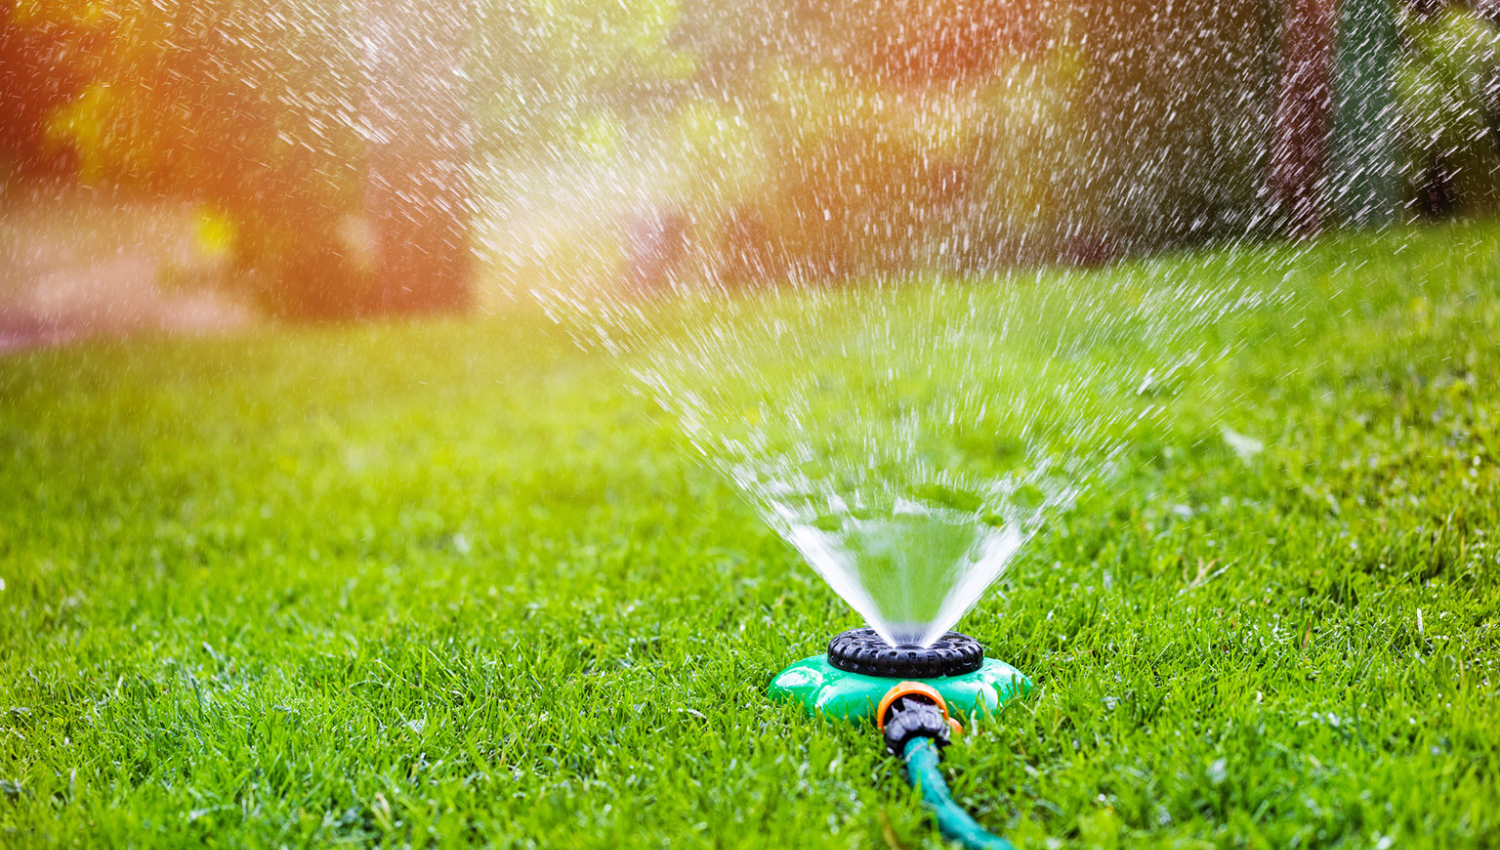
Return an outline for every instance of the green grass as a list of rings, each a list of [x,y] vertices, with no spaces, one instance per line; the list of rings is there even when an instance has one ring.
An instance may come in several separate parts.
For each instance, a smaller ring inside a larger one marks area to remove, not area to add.
[[[0,844],[106,846],[472,845],[527,847],[940,847],[940,841],[871,730],[811,720],[762,696],[774,672],[857,622],[719,478],[692,465],[649,403],[629,393],[616,363],[576,349],[538,315],[520,310],[482,323],[271,331],[216,340],[103,342],[0,359]],[[1337,238],[1302,254],[1282,249],[1155,261],[1210,273],[1283,276],[1314,305],[1288,313],[1273,339],[1241,353],[1225,380],[1243,400],[1223,421],[1266,447],[1242,462],[1212,427],[1142,449],[1124,490],[1097,493],[1036,541],[962,626],[1038,682],[1036,693],[984,722],[945,758],[955,796],[987,826],[1029,847],[1500,847],[1500,279],[1500,227],[1473,225],[1411,234]]]

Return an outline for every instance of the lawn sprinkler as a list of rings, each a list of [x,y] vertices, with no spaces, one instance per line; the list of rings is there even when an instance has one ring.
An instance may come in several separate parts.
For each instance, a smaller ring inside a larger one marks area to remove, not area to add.
[[[811,714],[858,722],[873,720],[883,737],[888,752],[905,760],[908,780],[920,792],[925,806],[932,811],[943,835],[965,847],[986,850],[1014,850],[1010,842],[989,833],[953,802],[938,766],[941,751],[963,728],[953,714],[969,716],[996,710],[1007,701],[1031,692],[1032,682],[1012,666],[998,660],[985,658],[982,646],[971,637],[951,631],[927,647],[891,646],[870,627],[846,631],[832,638],[826,654],[801,659],[778,674],[769,687],[770,697],[799,703]]]
[[[895,681],[910,680],[928,686],[941,695],[950,710],[966,715],[995,710],[1006,701],[1029,692],[1033,684],[1015,668],[998,660],[985,658],[980,643],[971,637],[951,630],[928,647],[892,647],[871,628],[847,630],[831,639],[827,653],[808,657],[786,668],[770,683],[770,696],[800,703],[811,713],[855,721],[876,718],[876,709]]]

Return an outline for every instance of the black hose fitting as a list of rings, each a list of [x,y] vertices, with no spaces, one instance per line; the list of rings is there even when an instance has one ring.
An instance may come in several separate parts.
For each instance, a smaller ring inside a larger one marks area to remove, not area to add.
[[[941,708],[930,700],[917,694],[908,694],[899,697],[891,703],[884,717],[883,735],[888,752],[893,756],[902,757],[907,743],[914,737],[926,737],[932,739],[940,748],[950,743],[951,727]]]

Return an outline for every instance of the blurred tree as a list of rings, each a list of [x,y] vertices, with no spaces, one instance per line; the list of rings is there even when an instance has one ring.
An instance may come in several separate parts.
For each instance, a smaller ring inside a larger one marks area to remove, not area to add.
[[[1436,218],[1459,213],[1492,213],[1500,210],[1500,152],[1495,129],[1500,119],[1500,30],[1477,14],[1459,7],[1420,9],[1406,20],[1403,30],[1405,51],[1397,80],[1400,148],[1404,173],[1410,177],[1406,203],[1427,217]]]
[[[99,21],[108,34],[88,56],[89,86],[52,120],[52,137],[76,150],[83,178],[195,201],[234,222],[234,251],[241,273],[236,278],[270,313],[297,318],[328,318],[363,313],[371,280],[352,236],[361,198],[359,162],[362,151],[355,124],[359,104],[357,59],[351,48],[352,16],[345,4],[277,3],[272,0],[123,0],[111,4],[60,0],[48,4],[49,14]]]
[[[1096,183],[1089,175],[1099,153],[1092,145],[1085,52],[1065,19],[1051,22],[1055,29],[1046,54],[1012,64],[981,92],[978,149],[983,185],[956,226],[958,268],[968,269],[1063,260],[1088,263],[1109,259],[1109,247],[1088,227],[1101,225],[1082,214]]]
[[[51,120],[51,137],[76,151],[83,177],[200,202],[233,222],[240,283],[273,315],[317,319],[464,306],[467,292],[467,189],[458,142],[467,132],[450,89],[367,84],[369,73],[434,74],[438,64],[461,79],[462,44],[454,29],[469,20],[460,4],[372,10],[368,33],[352,0],[285,3],[274,0],[121,0],[106,5],[80,0],[25,0],[51,17],[90,23],[107,33],[87,55],[88,86]],[[399,89],[407,99],[374,97]],[[381,54],[373,58],[363,52],[367,44]]]
[[[944,86],[978,82],[992,75],[1003,62],[1017,55],[1035,55],[1044,48],[1049,34],[1043,24],[1048,10],[1043,0],[888,0],[876,3],[858,2],[825,3],[814,0],[796,0],[800,15],[806,19],[822,18],[834,48],[832,57],[842,66],[885,82],[911,87]]]
[[[1329,173],[1329,206],[1342,223],[1360,227],[1389,225],[1398,213],[1400,175],[1395,142],[1397,60],[1399,49],[1397,26],[1397,0],[1344,0],[1339,4],[1335,75],[1333,82],[1334,110]]]
[[[703,45],[704,91],[718,93],[754,126],[769,164],[756,215],[748,218],[743,200],[726,220],[743,232],[721,243],[743,245],[750,231],[763,232],[773,248],[752,253],[785,261],[758,263],[769,269],[805,267],[831,274],[918,267],[975,270],[1007,263],[1064,260],[1093,264],[1127,252],[1246,233],[1260,221],[1265,134],[1274,106],[1274,60],[1262,48],[1277,22],[1269,0],[1194,0],[1164,8],[1148,0],[830,3],[758,0],[746,45],[715,33],[740,32],[741,19],[714,0],[686,0],[684,19],[693,25],[686,43]],[[729,264],[742,277],[744,262]]]
[[[1294,232],[1309,233],[1321,227],[1324,212],[1321,198],[1326,182],[1326,164],[1332,121],[1331,79],[1333,71],[1334,23],[1335,14],[1332,0],[1286,0],[1281,25],[1281,56],[1275,121],[1270,149],[1271,162],[1269,184],[1276,210]]]
[[[975,224],[979,217],[1035,202],[1036,176],[1054,164],[1050,156],[1024,164],[1011,157],[990,155],[992,146],[1025,122],[1021,113],[1040,104],[1027,98],[1055,93],[1050,87],[1017,85],[1018,69],[1059,55],[1040,2],[814,3],[807,0],[758,0],[748,5],[712,0],[684,0],[672,42],[700,57],[693,89],[716,107],[692,109],[719,116],[712,122],[696,121],[689,145],[700,178],[690,193],[709,202],[720,278],[739,286],[758,278],[824,279],[918,267],[976,268],[994,259],[994,228]],[[732,161],[713,164],[700,152],[718,147]]]
[[[0,0],[0,186],[12,178],[66,175],[76,168],[68,148],[48,143],[45,130],[50,114],[76,96],[87,81],[81,66],[79,50],[88,50],[97,34],[87,27],[71,24],[67,21],[38,14],[38,9],[20,7],[18,0]]]
[[[473,65],[477,80],[476,140],[488,191],[543,199],[541,209],[495,203],[550,234],[565,229],[577,244],[552,258],[545,282],[555,286],[568,268],[590,279],[603,275],[624,286],[650,291],[674,276],[686,257],[687,232],[702,204],[688,203],[681,215],[673,210],[687,192],[685,172],[693,170],[692,151],[665,149],[669,139],[676,141],[679,115],[701,99],[691,86],[697,65],[694,55],[667,43],[678,16],[677,0],[620,3],[607,0],[493,0],[481,4]],[[564,181],[580,188],[567,198],[559,190]],[[536,234],[511,233],[530,241]],[[654,222],[675,222],[663,230]]]
[[[1395,121],[1397,34],[1397,0],[1288,0],[1283,9],[1277,111],[1269,148],[1271,159],[1268,183],[1275,213],[1292,233],[1314,233],[1330,219],[1358,226],[1378,226],[1393,222],[1397,211],[1399,166],[1396,160]]]
[[[373,312],[404,312],[463,308],[469,305],[472,273],[469,232],[473,203],[466,57],[475,8],[470,0],[363,0],[361,7],[364,58],[365,130],[368,170],[365,192],[375,259],[374,278],[367,307]]]
[[[476,47],[468,62],[478,83],[472,93],[476,100],[477,150],[486,156],[521,164],[533,164],[539,159],[580,154],[579,140],[604,122],[645,120],[657,122],[695,94],[689,84],[697,69],[694,56],[667,43],[678,16],[676,0],[644,0],[627,4],[605,0],[484,0],[471,9]]]
[[[1265,47],[1275,39],[1275,12],[1268,0],[1185,0],[1164,5],[1153,0],[1076,0],[1074,16],[1082,80],[1073,92],[1082,115],[1080,132],[1062,142],[1075,148],[1066,177],[1070,197],[1060,225],[1075,246],[1068,253],[1079,261],[1241,235],[1255,227],[1260,213],[1264,147],[1275,104],[1273,57]]]

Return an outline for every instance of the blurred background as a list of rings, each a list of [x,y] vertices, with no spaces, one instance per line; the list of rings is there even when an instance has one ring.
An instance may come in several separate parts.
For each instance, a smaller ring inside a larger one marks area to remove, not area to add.
[[[1093,265],[1181,247],[1491,213],[1499,206],[1500,3],[1360,0],[882,0],[0,0],[0,350],[106,332],[227,329],[260,319],[321,320],[492,309],[528,290],[602,285],[645,294],[677,286],[752,287],[787,282],[837,282],[932,271],[967,274],[1041,264]]]

